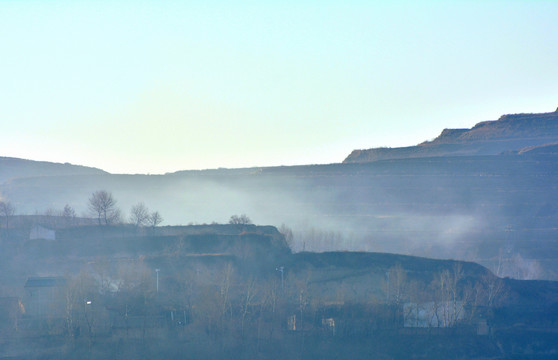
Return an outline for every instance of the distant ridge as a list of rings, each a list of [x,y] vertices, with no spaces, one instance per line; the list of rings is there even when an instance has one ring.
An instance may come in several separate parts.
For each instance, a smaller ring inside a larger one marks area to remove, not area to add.
[[[11,179],[31,177],[52,176],[81,175],[91,175],[106,174],[105,171],[95,168],[65,163],[56,163],[41,161],[37,161],[8,157],[0,157],[0,183],[3,183]]]
[[[523,150],[558,143],[558,108],[557,111],[549,113],[529,114],[530,113],[504,115],[495,121],[484,121],[477,124],[472,129],[444,129],[438,137],[431,141],[427,141],[415,146],[392,148],[376,148],[361,150],[354,150],[343,162],[350,163],[367,162],[381,160],[444,156],[498,155],[504,153],[543,153],[535,151],[531,152]]]

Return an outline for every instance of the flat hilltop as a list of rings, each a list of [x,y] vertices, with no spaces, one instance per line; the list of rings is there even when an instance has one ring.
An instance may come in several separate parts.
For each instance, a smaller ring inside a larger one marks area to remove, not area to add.
[[[345,159],[344,163],[366,162],[382,160],[427,157],[484,155],[496,155],[507,152],[509,153],[520,152],[523,148],[540,146],[548,144],[554,144],[558,142],[558,110],[557,112],[534,114],[513,114],[501,116],[498,120],[480,122],[470,129],[444,129],[440,135],[431,141],[426,141],[415,146],[392,148],[378,148],[355,150]]]

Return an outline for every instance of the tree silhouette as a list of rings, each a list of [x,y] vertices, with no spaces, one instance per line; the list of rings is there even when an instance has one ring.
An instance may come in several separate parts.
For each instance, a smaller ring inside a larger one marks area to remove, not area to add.
[[[247,225],[252,224],[252,222],[250,218],[245,214],[241,214],[243,215],[232,215],[229,220],[229,224],[238,225]]]
[[[15,214],[15,207],[8,201],[9,202],[0,201],[0,215],[4,217],[5,219],[5,225],[6,229],[9,228],[9,221],[11,217]]]
[[[137,227],[143,226],[150,222],[150,216],[149,211],[145,204],[141,202],[133,206],[132,207],[130,213],[130,221]]]
[[[100,190],[93,193],[89,199],[89,209],[98,219],[100,226],[103,222],[106,225],[120,221],[120,212],[116,205],[117,201],[113,198],[112,194],[104,190]]]

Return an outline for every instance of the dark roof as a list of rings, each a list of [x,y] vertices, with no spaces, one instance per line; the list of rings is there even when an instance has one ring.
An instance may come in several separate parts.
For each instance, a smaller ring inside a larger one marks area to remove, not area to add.
[[[24,287],[26,288],[33,287],[58,287],[65,286],[66,284],[66,279],[63,277],[30,277],[26,282]]]
[[[5,308],[11,305],[20,303],[19,302],[19,298],[15,297],[0,297],[0,308]]]

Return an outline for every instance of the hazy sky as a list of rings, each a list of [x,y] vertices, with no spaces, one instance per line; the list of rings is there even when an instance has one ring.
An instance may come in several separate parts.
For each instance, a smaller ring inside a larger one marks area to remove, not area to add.
[[[558,105],[558,1],[324,1],[112,1],[1,0],[0,13],[0,155],[94,166],[116,173],[162,173],[185,169],[261,166],[340,162],[355,148],[412,145],[437,136],[444,127],[471,127],[478,121],[495,119],[505,113],[554,111]]]

